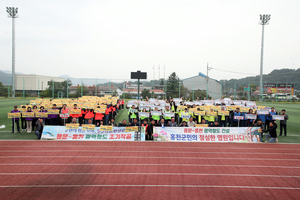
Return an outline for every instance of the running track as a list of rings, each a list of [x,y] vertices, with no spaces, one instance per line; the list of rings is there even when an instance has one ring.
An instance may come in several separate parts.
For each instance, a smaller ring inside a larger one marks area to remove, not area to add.
[[[120,199],[226,199],[300,199],[300,145],[292,144],[271,144],[197,143],[120,142],[50,141],[0,141],[0,199],[7,199]]]

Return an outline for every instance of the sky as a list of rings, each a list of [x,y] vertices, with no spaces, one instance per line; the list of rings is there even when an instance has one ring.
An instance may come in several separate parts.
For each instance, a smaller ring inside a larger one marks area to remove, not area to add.
[[[149,80],[167,77],[174,71],[182,79],[194,76],[201,72],[207,74],[207,62],[212,69],[208,72],[210,77],[218,80],[244,77],[254,75],[260,75],[260,62],[262,27],[259,23],[259,14],[271,14],[270,24],[265,26],[264,55],[264,75],[275,69],[288,68],[295,69],[300,68],[300,23],[299,0],[163,0],[87,0],[83,1],[75,0],[0,0],[0,70],[11,70],[12,40],[12,19],[7,17],[6,8],[12,6],[19,8],[19,18],[15,19],[16,41],[16,72],[53,76],[67,75],[76,78],[123,79],[129,79],[131,71],[140,70],[147,73]]]

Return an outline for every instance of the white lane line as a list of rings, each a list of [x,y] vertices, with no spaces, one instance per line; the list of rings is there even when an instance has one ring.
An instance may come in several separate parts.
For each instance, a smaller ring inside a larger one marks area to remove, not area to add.
[[[30,156],[0,156],[0,160],[2,158],[108,158],[127,159],[193,159],[202,160],[200,159],[209,160],[217,160],[221,159],[236,160],[261,160],[263,161],[269,160],[292,161],[300,161],[300,159],[279,159],[259,158],[219,158],[199,157],[152,157],[132,156],[80,156],[76,155],[72,156],[47,156],[37,155],[34,155]]]
[[[300,188],[288,187],[270,187],[250,186],[225,186],[219,185],[221,186],[211,185],[13,185],[15,186],[9,185],[11,186],[0,186],[0,188],[55,188],[59,187],[57,188],[65,187],[63,188],[70,187],[161,187],[180,188],[231,188],[250,189],[273,189],[292,190],[300,190]]]
[[[291,150],[300,151],[300,148],[298,149],[274,148],[258,148],[260,147],[252,148],[232,148],[214,147],[175,147],[177,146],[172,147],[168,147],[152,146],[111,146],[100,146],[102,145],[94,146],[89,145],[83,146],[53,146],[21,146],[15,145],[17,146],[0,146],[0,148],[12,147],[14,148],[18,147],[19,148],[23,147],[26,148],[30,147],[35,148],[82,148],[80,147],[89,148],[130,148],[160,148],[165,149],[174,148],[178,149],[179,148],[185,148],[204,149],[230,149],[234,150],[238,149],[253,150],[278,150],[276,151],[285,150]],[[247,145],[246,143],[245,145]],[[276,145],[278,145],[277,143]]]
[[[192,173],[0,173],[0,177],[2,175],[46,175],[161,175],[159,176],[164,175],[171,176],[169,175],[176,176],[229,176],[248,177],[263,177],[282,178],[300,178],[300,176],[296,176],[276,175],[264,175],[244,174],[218,174]]]
[[[53,163],[55,164],[49,163],[20,163],[16,164],[12,163],[10,164],[0,164],[0,166],[5,166],[9,165],[16,166],[21,166],[25,165],[34,166],[63,166],[61,165],[70,166],[177,166],[196,167],[235,167],[254,168],[284,168],[299,169],[300,167],[288,166],[276,166],[252,165],[221,165],[201,164],[152,164],[154,163],[148,164],[114,164],[116,163],[110,164],[83,164],[79,163],[77,164],[73,164],[63,163],[59,164]]]
[[[149,153],[149,151],[119,151],[111,150],[113,151],[99,150],[5,150],[1,151],[0,149],[0,152],[5,152],[9,153],[16,152],[32,152],[36,153],[38,151],[39,153],[44,152],[48,153],[55,152],[92,152],[115,153],[145,153],[145,152]],[[275,155],[299,155],[300,157],[300,154],[290,153],[268,153],[262,152],[264,153],[246,152],[191,152],[173,151],[158,151],[156,150],[151,153],[186,153],[190,154],[195,153],[216,154],[251,154],[266,155],[266,154],[270,155],[274,154]]]

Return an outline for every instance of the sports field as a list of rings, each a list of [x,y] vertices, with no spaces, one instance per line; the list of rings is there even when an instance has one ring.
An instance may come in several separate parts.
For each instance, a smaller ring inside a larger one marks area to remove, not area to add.
[[[105,199],[174,199],[264,199],[299,199],[300,193],[300,144],[257,144],[217,143],[153,142],[118,142],[68,141],[0,141],[0,193],[1,199]]]
[[[29,134],[25,132],[11,134],[11,130],[12,124],[10,119],[7,118],[7,113],[12,111],[14,105],[18,105],[29,103],[30,98],[22,99],[23,98],[10,99],[4,98],[0,98],[0,126],[4,124],[7,127],[4,129],[0,129],[0,139],[20,139],[25,140],[32,139],[36,139],[36,137],[33,133]],[[272,107],[274,106],[278,111],[284,109],[286,109],[288,115],[290,119],[288,120],[287,125],[288,136],[286,137],[283,136],[279,137],[279,143],[300,143],[300,133],[299,129],[300,125],[299,118],[300,120],[300,104],[287,103],[283,104],[283,103],[274,104],[268,103],[261,104],[257,103],[260,105],[264,105]],[[116,118],[116,123],[124,119],[128,120],[127,110],[120,110],[120,111]],[[279,136],[279,127],[277,130]]]

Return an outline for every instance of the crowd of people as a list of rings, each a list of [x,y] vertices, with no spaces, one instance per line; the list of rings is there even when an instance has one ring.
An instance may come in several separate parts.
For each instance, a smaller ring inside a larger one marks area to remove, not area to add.
[[[272,108],[256,106],[255,102],[245,101],[233,101],[230,99],[214,100],[184,101],[180,98],[168,99],[164,100],[150,99],[146,98],[144,101],[132,100],[127,103],[128,115],[128,119],[124,119],[116,123],[115,118],[120,109],[124,109],[125,100],[119,99],[113,103],[104,103],[98,100],[93,100],[94,107],[85,108],[83,105],[78,106],[76,103],[72,104],[63,104],[59,108],[54,102],[49,110],[59,110],[54,114],[52,112],[47,115],[47,118],[31,117],[22,117],[24,112],[29,112],[48,113],[44,105],[38,105],[34,104],[30,105],[22,106],[21,119],[21,123],[22,131],[32,132],[35,129],[36,134],[41,134],[45,124],[50,125],[63,126],[68,123],[79,124],[80,127],[83,124],[93,124],[97,127],[105,125],[124,127],[125,126],[146,126],[146,131],[147,139],[152,140],[153,131],[153,127],[194,127],[200,125],[210,127],[260,127],[262,133],[268,133],[264,140],[271,142],[277,141],[276,131],[277,127],[276,120],[273,119],[272,115],[280,115],[284,117],[280,122],[280,135],[287,136],[286,123],[289,118],[284,109],[279,112],[273,107]],[[13,120],[12,132],[15,132],[15,123],[20,133],[19,117]],[[21,112],[16,105],[11,112],[14,113]],[[103,108],[103,112],[97,112],[98,108]],[[261,133],[259,141],[262,141],[263,135]],[[71,110],[78,110],[75,115]],[[265,112],[260,112],[261,109]]]
[[[266,135],[265,142],[274,142],[278,141],[276,132],[277,126],[276,121],[273,117],[273,115],[279,115],[284,117],[280,122],[280,132],[279,136],[287,136],[286,123],[289,118],[285,110],[278,111],[273,107],[271,108],[263,106],[256,106],[256,102],[246,101],[232,101],[231,99],[215,100],[187,101],[182,101],[182,99],[177,98],[165,100],[147,99],[144,101],[131,101],[127,102],[129,126],[133,120],[134,122],[143,126],[149,126],[149,131],[147,128],[147,138],[152,140],[152,127],[158,126],[167,127],[195,127],[199,125],[210,127],[260,127],[260,131],[259,142],[263,142],[263,136]],[[199,113],[204,110],[206,112]]]

